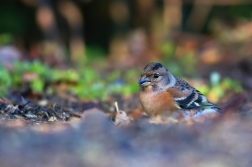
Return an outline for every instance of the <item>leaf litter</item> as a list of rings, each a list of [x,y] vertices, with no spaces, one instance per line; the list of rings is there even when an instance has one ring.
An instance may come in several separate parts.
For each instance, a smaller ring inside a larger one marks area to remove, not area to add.
[[[2,166],[23,166],[27,167],[36,165],[39,166],[102,166],[130,166],[134,167],[143,166],[184,166],[218,166],[223,167],[250,166],[252,151],[250,146],[252,146],[251,140],[252,136],[251,126],[252,118],[252,101],[250,92],[230,93],[227,92],[224,98],[220,100],[220,105],[223,110],[219,117],[197,122],[193,120],[190,124],[182,123],[154,124],[149,122],[149,118],[144,114],[138,99],[138,94],[133,94],[125,96],[121,94],[113,94],[103,101],[99,100],[93,100],[81,99],[68,92],[63,92],[60,88],[68,86],[66,84],[59,88],[57,93],[50,94],[42,93],[36,93],[29,89],[23,90],[20,94],[16,92],[10,92],[6,99],[0,99],[0,131],[2,135],[0,137],[0,161]]]

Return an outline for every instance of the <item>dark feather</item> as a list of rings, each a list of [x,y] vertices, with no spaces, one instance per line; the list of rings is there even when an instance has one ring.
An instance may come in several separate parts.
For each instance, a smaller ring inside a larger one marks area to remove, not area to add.
[[[181,100],[176,100],[176,101],[180,108],[185,109],[205,109],[209,108],[217,110],[220,110],[220,108],[216,105],[208,101],[205,96],[200,93],[200,92],[196,90],[196,93],[194,91],[185,99]],[[194,98],[196,94],[197,93],[198,94],[198,98],[196,100],[192,101]]]
[[[185,108],[190,107],[188,106],[191,102],[192,104],[192,101],[195,96],[196,95],[194,91],[188,96],[188,97],[182,100],[176,100],[176,101],[180,108],[184,109]]]
[[[153,67],[150,69],[154,71],[158,70],[158,69],[163,67],[161,63],[155,63]]]

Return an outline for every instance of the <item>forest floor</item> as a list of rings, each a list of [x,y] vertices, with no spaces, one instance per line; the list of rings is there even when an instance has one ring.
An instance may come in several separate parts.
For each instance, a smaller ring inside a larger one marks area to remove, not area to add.
[[[218,71],[222,76],[226,76],[238,81],[243,89],[234,92],[235,88],[231,87],[225,91],[223,95],[215,101],[222,109],[221,114],[217,117],[199,122],[195,122],[189,125],[181,123],[151,124],[145,116],[139,101],[137,92],[128,94],[112,93],[104,100],[95,98],[91,100],[79,97],[66,89],[70,85],[76,83],[61,81],[53,82],[46,86],[55,90],[48,95],[48,91],[37,92],[28,87],[22,87],[19,91],[10,89],[6,96],[0,99],[0,160],[1,166],[22,166],[26,167],[41,166],[98,166],[168,166],[172,166],[237,167],[250,166],[252,162],[252,93],[251,80],[252,66],[250,57],[238,57],[226,53],[223,59],[217,61],[217,65],[209,65],[209,59],[207,55],[215,51],[216,46],[207,45],[202,52],[199,59],[206,63],[198,62],[196,73],[206,76],[210,75],[210,71]],[[129,126],[119,127],[114,125],[114,119],[117,113],[113,102],[118,102],[120,109],[127,112],[129,116],[135,120]],[[216,98],[210,91],[208,97]],[[190,83],[199,82],[191,79]],[[229,50],[230,46],[226,46],[225,50]],[[224,83],[221,88],[226,88]],[[113,66],[112,70],[118,68]]]

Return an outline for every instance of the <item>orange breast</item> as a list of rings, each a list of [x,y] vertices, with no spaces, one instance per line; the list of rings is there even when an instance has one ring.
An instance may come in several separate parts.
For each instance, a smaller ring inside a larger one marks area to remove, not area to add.
[[[170,93],[166,91],[161,92],[156,93],[150,92],[140,92],[140,100],[143,107],[145,111],[149,116],[153,116],[165,114],[169,115],[178,110],[178,109],[174,100]]]

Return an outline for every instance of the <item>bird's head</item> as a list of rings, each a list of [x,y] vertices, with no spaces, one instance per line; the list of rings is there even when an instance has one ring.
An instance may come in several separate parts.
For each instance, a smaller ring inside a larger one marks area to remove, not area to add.
[[[174,78],[172,74],[160,63],[156,62],[153,62],[146,65],[141,74],[141,77],[138,83],[142,90],[143,90],[148,87],[149,87],[153,90],[158,90],[166,88],[170,83],[173,78]]]

